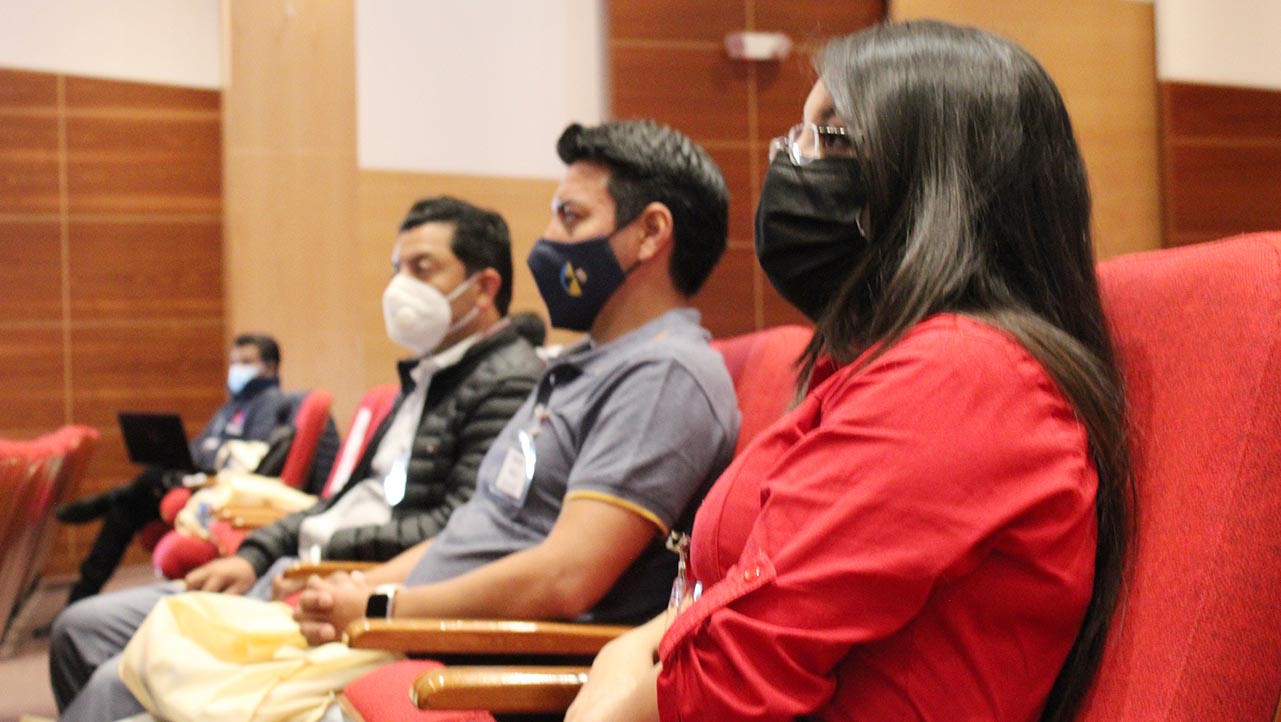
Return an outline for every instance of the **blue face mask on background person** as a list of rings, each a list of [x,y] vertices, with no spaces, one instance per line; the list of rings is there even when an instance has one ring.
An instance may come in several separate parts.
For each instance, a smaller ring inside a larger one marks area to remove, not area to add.
[[[259,369],[257,365],[246,363],[233,363],[228,366],[227,383],[227,387],[229,391],[233,396],[239,394],[249,382],[259,375]]]
[[[526,260],[546,307],[553,327],[575,331],[589,330],[603,306],[625,280],[627,275],[620,265],[609,242],[610,236],[606,235],[584,241],[571,243],[539,239]]]

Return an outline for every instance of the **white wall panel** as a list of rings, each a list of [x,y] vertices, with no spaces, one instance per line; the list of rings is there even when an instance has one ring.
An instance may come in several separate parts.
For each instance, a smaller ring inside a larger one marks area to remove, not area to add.
[[[1160,80],[1222,85],[1281,89],[1281,0],[1159,0],[1155,5],[1157,41],[1157,72]]]
[[[0,66],[65,74],[212,89],[221,87],[220,62],[220,33],[221,17],[219,0],[0,0]]]
[[[554,153],[554,140],[568,122],[599,123],[605,109],[604,90],[603,13],[601,0],[358,0],[356,8],[358,164],[362,169],[540,178],[558,177],[564,169]]]

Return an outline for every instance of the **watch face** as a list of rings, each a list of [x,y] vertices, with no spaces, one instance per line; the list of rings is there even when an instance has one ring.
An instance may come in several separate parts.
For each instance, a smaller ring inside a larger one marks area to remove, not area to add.
[[[365,617],[373,619],[385,619],[389,617],[391,595],[387,593],[373,593],[368,599],[365,612]]]

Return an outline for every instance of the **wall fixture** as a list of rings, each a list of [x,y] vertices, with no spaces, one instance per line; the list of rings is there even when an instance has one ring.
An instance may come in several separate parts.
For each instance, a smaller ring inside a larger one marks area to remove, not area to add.
[[[783,32],[737,31],[725,34],[725,47],[729,57],[736,60],[757,62],[764,61],[780,61],[787,57],[792,47],[792,40]]]

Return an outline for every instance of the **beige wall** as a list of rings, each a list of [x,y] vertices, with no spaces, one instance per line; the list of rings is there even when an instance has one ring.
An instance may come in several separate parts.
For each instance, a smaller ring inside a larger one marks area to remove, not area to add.
[[[1000,33],[1022,44],[1043,64],[1059,86],[1071,114],[1090,177],[1094,206],[1095,247],[1100,258],[1161,246],[1158,103],[1155,66],[1153,5],[1125,0],[895,0],[890,3],[891,18],[898,20],[927,17],[974,25]]]

